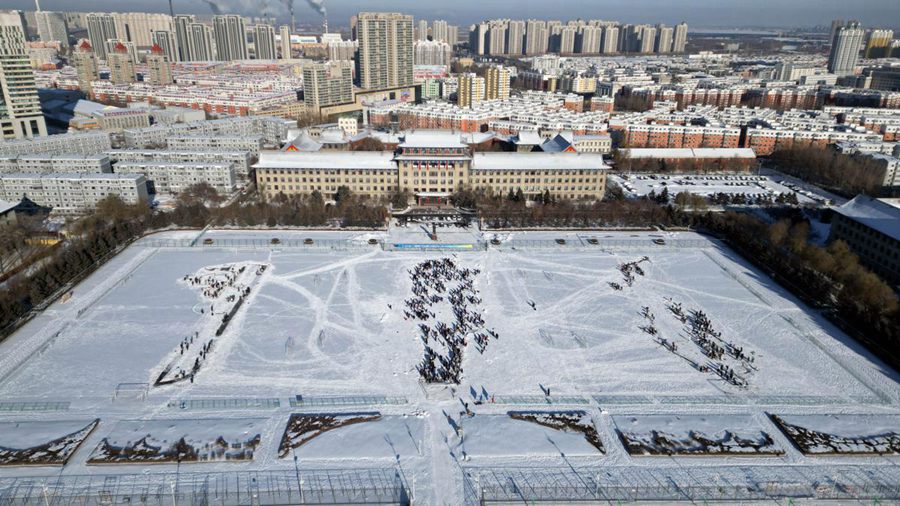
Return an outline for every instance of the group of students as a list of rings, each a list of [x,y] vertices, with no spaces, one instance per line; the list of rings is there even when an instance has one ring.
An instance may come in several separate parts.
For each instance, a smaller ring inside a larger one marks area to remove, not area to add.
[[[418,367],[421,378],[430,383],[459,383],[462,372],[462,351],[467,344],[467,335],[471,333],[480,352],[484,352],[490,337],[499,338],[494,330],[480,330],[485,324],[482,314],[471,308],[483,302],[474,286],[474,279],[480,273],[479,269],[459,267],[451,257],[424,261],[409,271],[413,284],[412,291],[415,296],[405,301],[406,308],[404,312],[406,319],[422,320],[419,324],[420,335],[425,347],[423,361]],[[433,305],[446,300],[451,306],[455,319],[452,323],[438,322],[432,326],[424,322],[435,317]],[[434,345],[443,345],[447,350],[444,356],[435,351]],[[458,283],[449,289],[450,282]]]

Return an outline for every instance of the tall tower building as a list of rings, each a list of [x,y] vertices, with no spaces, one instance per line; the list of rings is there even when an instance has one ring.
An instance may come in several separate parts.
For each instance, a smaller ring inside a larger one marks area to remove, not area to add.
[[[92,92],[92,81],[99,80],[98,63],[96,55],[91,45],[87,40],[83,40],[76,48],[71,57],[72,63],[76,70],[77,78],[80,90],[90,97]]]
[[[484,55],[488,54],[488,39],[489,25],[483,22],[476,24],[470,26],[469,43],[470,41],[470,50],[478,55]]]
[[[18,14],[1,14],[0,19],[0,89],[2,93],[0,100],[0,125],[4,139],[20,139],[47,135],[46,124],[41,110],[30,60],[25,51],[25,36],[21,24]]]
[[[152,32],[151,37],[153,44],[152,48],[157,46],[162,49],[164,53],[168,56],[170,62],[180,61],[178,48],[175,35],[172,31],[156,30]]]
[[[353,101],[352,86],[352,63],[348,61],[335,61],[324,63],[315,63],[304,66],[303,71],[304,93],[304,102],[307,107],[313,109],[334,105],[348,103]]]
[[[639,33],[640,48],[639,51],[644,54],[653,53],[656,42],[656,28],[648,25],[643,25]]]
[[[190,53],[189,48],[190,32],[189,25],[195,22],[195,16],[191,15],[178,15],[173,18],[174,31],[178,50],[177,58],[173,58],[173,61],[193,61],[194,59]]]
[[[103,13],[89,13],[86,18],[88,37],[90,43],[99,59],[104,60],[107,58],[106,45],[107,40],[120,38],[117,35],[115,19],[109,14]]]
[[[188,52],[192,61],[212,61],[217,59],[217,55],[212,28],[210,26],[200,23],[191,23],[188,27]]]
[[[428,21],[423,19],[418,21],[416,31],[416,39],[420,41],[428,40]]]
[[[359,42],[359,79],[361,87],[367,89],[378,89],[413,85],[414,48],[413,43],[413,16],[396,13],[360,13],[357,18],[357,34]]]
[[[485,78],[478,76],[473,73],[467,73],[459,76],[458,81],[457,104],[461,107],[466,107],[470,108],[484,100],[485,92]]]
[[[116,38],[126,42],[130,42],[137,48],[150,48],[152,45],[151,35],[152,31],[165,30],[167,31],[172,30],[172,18],[167,14],[139,12],[126,12],[124,13],[115,13],[111,14],[115,24],[116,30]]]
[[[610,54],[619,52],[619,27],[615,25],[608,25],[603,28],[602,42],[602,46],[601,50],[603,54]]]
[[[890,56],[892,42],[894,34],[893,30],[887,29],[876,29],[869,32],[866,42],[864,54],[865,58],[884,58]]]
[[[279,32],[280,42],[279,40],[281,59],[291,59],[292,57],[291,45],[290,36],[290,26],[286,25],[279,26]]]
[[[526,28],[526,23],[522,20],[512,20],[507,23],[506,42],[506,54],[517,56],[522,55],[524,51],[524,43]]]
[[[172,64],[169,56],[159,45],[155,45],[151,48],[151,52],[146,58],[148,70],[149,83],[156,86],[164,86],[174,84],[172,69]]]
[[[110,71],[110,81],[115,84],[128,84],[136,81],[136,76],[133,56],[129,50],[122,42],[118,42],[114,47],[114,51],[108,52],[107,61]]]
[[[68,26],[65,15],[63,12],[39,11],[34,13],[37,26],[37,31],[41,41],[58,41],[62,42],[64,47],[68,47]]]
[[[507,20],[494,20],[489,23],[489,27],[487,49],[489,55],[502,55],[507,53],[506,43],[507,37]]]
[[[452,46],[453,46],[459,43],[459,27],[455,25],[448,25],[448,31],[447,42]]]
[[[254,27],[254,41],[256,58],[260,60],[273,60],[277,58],[275,38],[275,30],[273,26],[265,24],[259,24]]]
[[[675,26],[674,31],[673,43],[673,47],[672,51],[675,53],[684,53],[686,48],[688,29],[688,25],[683,22]]]
[[[441,41],[416,41],[415,46],[415,65],[448,65],[451,63],[452,49],[448,43]]]
[[[662,54],[669,53],[672,51],[674,35],[674,30],[672,27],[668,27],[664,25],[658,25],[656,31],[656,40],[654,50],[657,53]]]
[[[216,15],[213,19],[216,49],[218,54],[218,59],[224,61],[247,60],[249,55],[246,38],[246,29],[243,17],[236,15]]]
[[[432,24],[432,39],[436,41],[440,41],[447,42],[452,44],[456,42],[449,39],[449,25],[447,21],[443,20],[435,20]]]
[[[524,51],[526,55],[538,55],[546,53],[548,48],[548,37],[547,24],[542,20],[528,20],[526,23],[526,39]]]
[[[833,43],[835,35],[836,35],[838,30],[845,25],[845,21],[842,19],[836,19],[831,21],[831,27],[829,37],[829,43]]]
[[[602,27],[598,26],[587,25],[580,28],[576,36],[576,52],[583,54],[597,54],[601,52],[602,34]]]
[[[561,27],[559,38],[559,48],[558,52],[561,54],[571,54],[575,52],[575,42],[577,30],[576,26],[567,26],[569,25]]]
[[[485,100],[495,100],[499,99],[504,100],[509,98],[510,94],[510,86],[511,76],[509,68],[497,66],[498,67],[491,67],[486,70],[484,81],[484,96]]]
[[[859,58],[859,53],[862,48],[864,36],[864,31],[857,22],[852,22],[844,26],[839,28],[835,34],[832,44],[828,64],[828,71],[833,74],[842,75],[852,74],[855,68]]]

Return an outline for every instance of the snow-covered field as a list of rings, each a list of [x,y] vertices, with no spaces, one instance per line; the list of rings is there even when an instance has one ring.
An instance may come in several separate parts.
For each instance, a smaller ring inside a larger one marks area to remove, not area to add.
[[[168,239],[191,243],[199,233],[171,232],[148,237],[119,255],[80,285],[65,304],[55,304],[0,345],[0,428],[16,426],[19,436],[0,435],[0,448],[39,446],[101,420],[63,468],[11,467],[0,469],[0,481],[31,476],[62,477],[167,473],[276,472],[314,488],[316,474],[388,469],[421,504],[455,504],[476,500],[471,476],[485,477],[488,469],[564,469],[567,474],[599,465],[664,474],[675,458],[680,467],[728,466],[734,456],[664,457],[630,456],[616,430],[646,433],[656,429],[682,437],[692,430],[711,437],[728,430],[739,438],[772,437],[773,455],[740,454],[763,479],[771,465],[803,468],[808,476],[833,476],[837,465],[854,465],[900,479],[893,457],[806,456],[797,450],[767,415],[896,415],[900,388],[895,373],[728,249],[690,233],[664,233],[665,245],[652,244],[649,233],[597,233],[598,245],[582,241],[584,233],[526,232],[496,234],[502,244],[483,247],[495,235],[464,231],[442,233],[444,242],[476,244],[471,252],[388,251],[367,242],[371,237],[391,244],[429,242],[423,231],[412,228],[387,233],[275,231],[210,231],[189,247],[162,247]],[[409,270],[426,260],[448,257],[460,267],[481,270],[474,278],[485,328],[498,331],[481,353],[471,338],[463,349],[460,385],[422,384],[418,370],[424,351],[417,320],[404,318],[404,301],[412,296]],[[146,438],[158,447],[184,441],[204,456],[187,466],[174,462],[89,464],[104,439],[123,449]],[[378,412],[379,416],[325,431],[280,457],[279,448],[292,413],[312,416]],[[580,423],[597,430],[603,453],[580,433],[511,417],[510,412],[583,412]],[[240,270],[234,286],[208,293],[184,280],[214,268]],[[172,370],[193,371],[192,379],[156,385],[161,372],[174,363]],[[900,432],[900,417],[882,416],[877,430]],[[629,284],[620,266],[646,258],[634,273]],[[40,425],[46,420],[69,422],[50,431]],[[219,336],[225,314],[232,315]],[[311,237],[317,244],[298,246]]]

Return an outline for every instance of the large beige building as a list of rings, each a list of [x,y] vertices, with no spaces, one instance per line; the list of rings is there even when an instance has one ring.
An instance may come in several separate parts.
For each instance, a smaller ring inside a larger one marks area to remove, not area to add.
[[[348,186],[353,192],[373,197],[386,197],[397,191],[409,191],[420,204],[446,203],[453,192],[460,188],[484,188],[496,193],[521,192],[532,198],[547,192],[559,198],[576,199],[580,198],[601,199],[605,190],[607,169],[601,154],[545,153],[511,153],[505,152],[473,153],[458,135],[440,132],[408,134],[395,152],[329,152],[317,153],[263,152],[255,165],[257,186],[269,199],[279,194],[298,195],[318,191],[326,195],[332,194],[341,186]]]
[[[457,103],[460,107],[466,107],[470,108],[478,104],[484,100],[486,92],[485,78],[472,73],[458,75],[458,80]]]
[[[47,135],[46,124],[41,109],[32,68],[24,47],[24,33],[18,20],[18,14],[4,14],[0,19],[0,91],[0,124],[3,139],[20,139]]]
[[[147,81],[154,86],[160,86],[171,85],[174,81],[172,69],[172,64],[169,56],[159,45],[154,45],[150,53],[146,58],[146,62],[148,70],[148,77]]]
[[[107,58],[110,71],[110,81],[115,84],[128,84],[136,81],[135,67],[133,57],[124,44],[118,42],[113,52],[108,53]]]
[[[486,100],[508,99],[510,95],[510,85],[511,77],[510,70],[505,67],[497,66],[495,67],[490,67],[486,70],[485,77],[485,91],[484,96]]]
[[[357,34],[359,45],[359,80],[361,88],[370,89],[382,89],[396,87],[410,86],[414,84],[413,72],[414,60],[414,51],[413,20],[412,16],[395,13],[360,13],[357,17]]]

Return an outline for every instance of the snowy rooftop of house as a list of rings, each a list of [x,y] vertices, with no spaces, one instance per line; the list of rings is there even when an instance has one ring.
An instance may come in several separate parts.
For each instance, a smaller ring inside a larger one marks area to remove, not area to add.
[[[81,179],[92,180],[134,180],[145,176],[138,174],[108,173],[51,173],[19,172],[17,173],[11,173],[0,175],[0,179],[62,179],[77,180]]]
[[[400,145],[401,148],[465,148],[466,144],[461,141],[460,134],[437,131],[416,131],[407,133],[404,140]]]
[[[349,152],[286,153],[264,152],[260,154],[259,162],[254,165],[255,168],[270,169],[395,169],[392,152],[353,151]]]
[[[2,215],[6,213],[17,206],[19,204],[17,203],[9,202],[4,200],[0,200],[0,215]]]
[[[514,143],[518,145],[540,145],[546,140],[535,131],[521,131],[515,138]]]
[[[755,152],[750,148],[637,148],[628,150],[629,158],[734,158],[756,158]]]
[[[553,169],[608,169],[601,154],[573,153],[517,153],[495,152],[485,152],[483,153],[474,153],[473,160],[473,168],[481,170],[504,170],[515,169],[530,170]]]
[[[844,216],[882,233],[900,242],[900,199],[877,199],[863,195],[859,195],[840,207],[836,207],[835,211]]]

